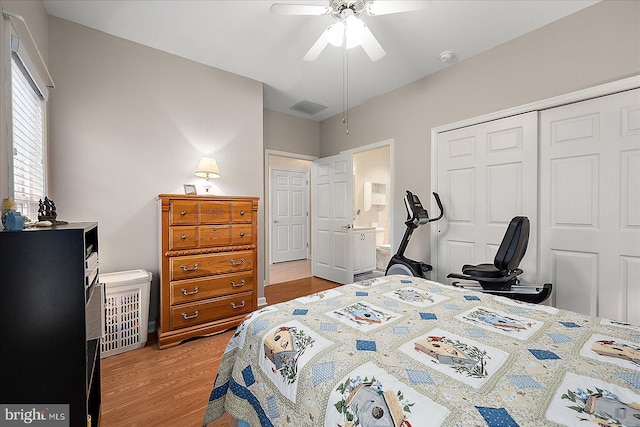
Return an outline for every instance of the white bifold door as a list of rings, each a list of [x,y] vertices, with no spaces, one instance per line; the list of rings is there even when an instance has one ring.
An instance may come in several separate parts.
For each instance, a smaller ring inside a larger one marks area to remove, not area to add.
[[[271,191],[271,240],[272,244],[271,259],[273,263],[303,259],[307,259],[308,243],[308,234],[307,230],[308,216],[307,172],[278,169],[272,169],[270,181]]]
[[[312,167],[312,221],[313,227],[312,238],[312,275],[343,284],[351,283],[353,279],[353,236],[353,162],[351,152],[315,160]]]
[[[587,314],[640,324],[640,89],[620,93],[547,110],[540,113],[540,227],[541,271],[545,275],[544,280],[554,282],[555,306]]]
[[[437,190],[441,198],[445,213],[444,219],[433,224],[438,227],[437,260],[437,280],[448,284],[447,273],[460,272],[464,264],[492,263],[510,221],[514,216],[527,216],[530,221],[530,238],[526,255],[520,265],[524,272],[522,278],[525,283],[537,283],[537,113],[533,112],[441,133],[437,137],[437,159],[438,163]]]

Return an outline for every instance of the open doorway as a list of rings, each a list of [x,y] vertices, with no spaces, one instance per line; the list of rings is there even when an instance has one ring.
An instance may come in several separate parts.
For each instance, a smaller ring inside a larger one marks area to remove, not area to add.
[[[310,251],[310,208],[309,177],[311,169],[311,164],[314,157],[270,150],[266,150],[265,163],[265,221],[267,258],[266,263],[268,267],[265,276],[265,285],[286,282],[311,276]]]
[[[354,270],[354,281],[383,276],[391,255],[391,215],[390,203],[392,199],[391,192],[391,144],[385,144],[361,151],[354,152],[353,157],[354,183],[354,245],[355,249]]]

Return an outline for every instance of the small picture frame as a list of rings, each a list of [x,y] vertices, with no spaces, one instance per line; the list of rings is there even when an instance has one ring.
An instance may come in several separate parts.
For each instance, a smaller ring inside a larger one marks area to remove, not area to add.
[[[184,190],[186,195],[197,195],[196,188],[196,186],[192,184],[184,184]]]

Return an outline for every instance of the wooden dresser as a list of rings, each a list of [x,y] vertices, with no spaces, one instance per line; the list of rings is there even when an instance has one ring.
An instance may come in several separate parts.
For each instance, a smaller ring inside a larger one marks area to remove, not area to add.
[[[257,223],[258,197],[180,195],[160,194],[159,201],[161,214],[160,317],[158,332],[158,340],[160,349],[174,346],[191,337],[211,335],[238,325],[248,313],[257,308]]]

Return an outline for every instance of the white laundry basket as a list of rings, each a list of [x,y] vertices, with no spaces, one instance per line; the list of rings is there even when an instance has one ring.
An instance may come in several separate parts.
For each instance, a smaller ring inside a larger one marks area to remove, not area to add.
[[[100,282],[105,284],[105,333],[101,342],[101,358],[107,357],[127,351],[143,347],[147,340],[150,288],[152,273],[140,269],[111,273],[100,274]]]

